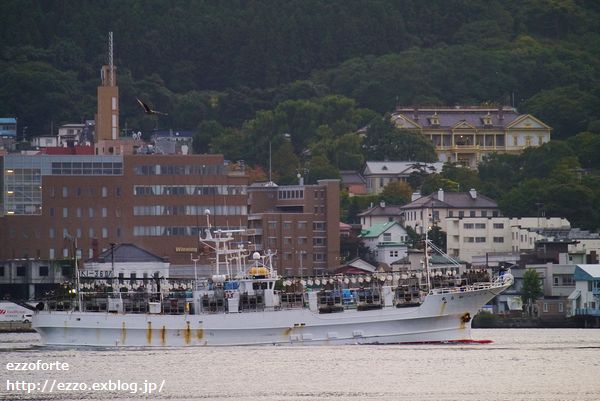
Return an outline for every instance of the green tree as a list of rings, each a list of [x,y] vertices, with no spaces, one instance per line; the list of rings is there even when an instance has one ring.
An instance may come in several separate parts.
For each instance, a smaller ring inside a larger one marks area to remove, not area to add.
[[[529,314],[533,313],[532,312],[532,307],[535,303],[538,298],[544,294],[542,289],[541,282],[538,272],[534,269],[528,269],[524,272],[523,279],[523,293],[522,298],[524,304],[528,305]]]
[[[400,181],[393,181],[386,185],[381,193],[381,197],[386,203],[394,205],[403,205],[409,202],[411,198],[412,193],[412,189],[408,183]]]
[[[213,119],[208,121],[203,121],[199,124],[196,132],[193,137],[193,144],[192,142],[193,149],[195,154],[210,153],[211,151],[211,142],[216,139],[223,135],[225,130],[223,126]]]
[[[378,117],[372,120],[367,130],[363,145],[366,158],[370,160],[394,160],[409,161],[432,162],[437,160],[437,156],[433,144],[419,133],[406,130],[398,129],[391,120],[389,114],[382,118]]]
[[[446,232],[442,231],[441,227],[434,225],[429,229],[428,234],[428,239],[433,242],[436,246],[446,252],[447,242],[447,237]]]

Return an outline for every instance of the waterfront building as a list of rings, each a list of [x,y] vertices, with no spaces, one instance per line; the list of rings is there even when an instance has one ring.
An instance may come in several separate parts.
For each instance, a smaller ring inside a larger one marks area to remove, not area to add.
[[[574,277],[575,283],[575,290],[570,294],[568,298],[571,302],[571,315],[582,318],[586,320],[595,319],[595,327],[598,327],[600,318],[600,264],[578,264],[575,269]]]
[[[278,273],[285,276],[322,274],[333,270],[340,265],[340,254],[339,203],[340,181],[336,179],[318,180],[316,185],[300,185],[278,186],[272,182],[254,184],[248,187],[248,241],[257,245],[257,250],[265,251],[269,249],[277,252],[274,261]]]
[[[132,243],[175,264],[189,263],[191,253],[199,253],[198,234],[209,222],[213,227],[230,228],[245,227],[247,222],[247,178],[243,171],[230,171],[221,155],[140,155],[70,156],[9,154],[0,158],[3,178],[2,189],[3,202],[0,217],[0,261],[20,259],[54,260],[73,257],[69,243],[76,237],[82,260],[91,258],[96,247],[101,251],[109,249],[111,243]],[[208,222],[205,210],[210,213]]]
[[[500,261],[517,260],[509,255],[517,255],[521,252],[535,250],[536,242],[549,238],[548,233],[563,229],[570,229],[570,223],[565,218],[541,218],[531,217],[515,218],[486,216],[470,217],[466,216],[460,217],[454,215],[450,217],[446,217],[444,226],[447,237],[447,253],[477,265],[490,265],[490,258],[495,266]]]
[[[518,113],[517,109],[505,106],[497,108],[487,107],[462,107],[458,106],[451,108],[397,108],[391,118],[397,127],[418,132],[433,142],[439,161],[444,162],[457,162],[474,169],[486,154],[497,153],[519,154],[526,148],[539,146],[550,141],[551,128],[547,125],[532,115]]]

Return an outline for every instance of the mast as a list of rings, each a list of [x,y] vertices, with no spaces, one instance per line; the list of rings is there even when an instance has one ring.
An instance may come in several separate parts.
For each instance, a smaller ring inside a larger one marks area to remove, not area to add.
[[[424,258],[424,267],[425,269],[426,281],[427,288],[428,294],[431,290],[431,286],[429,270],[429,261],[428,248],[429,244],[428,235],[428,228],[426,228],[425,236],[424,253],[425,253]]]
[[[114,86],[114,71],[113,52],[113,31],[109,32],[109,55],[108,53],[109,61],[109,69],[110,75],[109,79],[110,81],[110,86]]]

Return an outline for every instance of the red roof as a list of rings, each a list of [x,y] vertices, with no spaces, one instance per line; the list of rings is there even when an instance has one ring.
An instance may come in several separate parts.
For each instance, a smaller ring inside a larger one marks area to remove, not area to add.
[[[52,147],[44,148],[46,154],[51,155],[94,155],[94,150],[93,146],[77,146],[73,147]]]

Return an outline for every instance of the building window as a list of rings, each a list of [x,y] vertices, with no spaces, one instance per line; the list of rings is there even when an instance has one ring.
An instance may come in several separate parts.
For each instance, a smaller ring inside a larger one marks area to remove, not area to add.
[[[320,237],[317,237],[313,238],[313,246],[325,246],[325,238]]]
[[[398,257],[398,252],[397,250],[394,250],[390,251],[390,257],[395,258],[393,257]]]
[[[102,228],[102,238],[108,238],[108,229],[106,228]]]
[[[564,311],[564,305],[561,301],[561,303],[558,303],[558,312],[563,313]]]
[[[117,238],[120,238],[121,236],[121,229],[122,228],[118,227],[116,229],[116,234]]]
[[[81,218],[82,216],[81,208],[79,207],[77,208],[76,209],[76,216],[77,218]]]
[[[471,217],[476,217],[476,213],[475,211],[471,211],[469,212],[470,216]]]
[[[554,286],[559,286],[559,278],[556,274],[553,278]]]
[[[493,242],[496,243],[504,243],[504,237],[493,237]]]
[[[89,218],[93,218],[94,216],[94,209],[90,207],[88,210],[88,216]]]
[[[383,233],[383,241],[386,242],[391,242],[392,240],[391,233]]]
[[[463,218],[464,216],[464,211],[460,211],[458,212],[459,214],[459,218]]]
[[[484,229],[486,228],[486,224],[484,223],[475,223],[475,229]]]
[[[307,227],[307,223],[303,221],[304,222],[298,222],[297,224],[297,228],[300,230],[305,230]]]
[[[486,237],[476,237],[475,240],[476,243],[485,243],[486,241]]]
[[[89,238],[94,238],[94,228],[89,228],[88,235],[89,233]]]
[[[494,229],[504,229],[504,224],[502,223],[494,223],[493,226]]]
[[[103,208],[101,209],[102,217],[105,218],[107,217],[107,208]]]
[[[472,223],[464,223],[463,226],[464,229],[472,229],[474,228],[474,224]]]
[[[107,187],[104,187],[104,185],[101,189],[101,196],[103,197],[107,197],[108,195],[108,191]]]
[[[55,216],[55,212],[53,207],[49,208],[49,213],[50,217],[54,217]]]
[[[448,211],[448,217],[453,217],[453,211],[449,210],[451,211]]]
[[[547,313],[548,311],[548,303],[544,302],[543,305],[543,312]]]
[[[18,277],[22,277],[26,276],[26,267],[22,265],[23,266],[17,266],[17,275]]]
[[[119,197],[121,196],[121,187],[116,187],[115,192],[116,192],[116,196]]]
[[[49,251],[49,259],[52,260],[55,258],[55,250],[52,248],[50,248]]]
[[[325,259],[325,255],[321,253],[317,253],[313,254],[313,261],[316,262],[323,262]],[[302,254],[303,259],[307,259],[305,257],[305,254]]]
[[[284,222],[283,225],[283,229],[286,230],[290,230],[291,228],[291,222]]]
[[[326,227],[326,223],[324,222],[314,222],[313,225],[313,231],[325,231]]]
[[[121,212],[120,208],[116,208],[115,211],[115,217],[120,218],[121,216]]]
[[[76,231],[76,237],[78,238],[82,238],[82,232],[81,228],[77,228]]]
[[[63,218],[68,218],[68,208],[63,208],[62,215]]]
[[[298,237],[298,245],[303,245],[307,244],[307,238],[305,237]]]
[[[463,240],[466,243],[473,243],[474,241],[474,237],[464,237]]]
[[[39,266],[39,276],[48,276],[49,274],[49,267],[47,266]]]
[[[481,212],[481,217],[487,217],[487,211],[483,210]]]
[[[4,276],[5,274],[5,268],[3,264],[1,267],[0,265],[0,276]]]
[[[64,198],[68,197],[68,187],[64,186],[62,188],[62,197]]]

